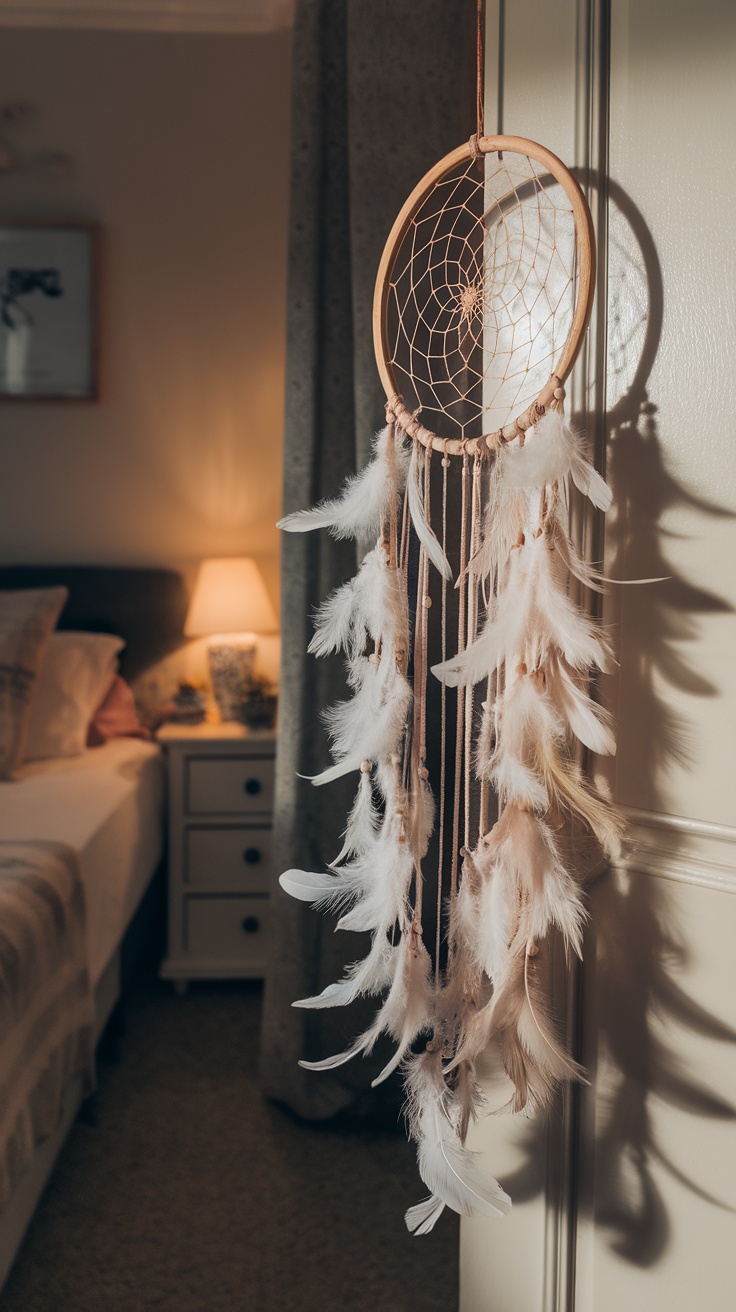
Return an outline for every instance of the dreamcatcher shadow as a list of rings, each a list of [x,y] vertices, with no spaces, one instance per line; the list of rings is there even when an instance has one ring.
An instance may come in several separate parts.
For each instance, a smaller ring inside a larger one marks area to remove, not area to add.
[[[624,1259],[643,1268],[654,1265],[667,1248],[671,1229],[666,1207],[650,1167],[656,1161],[695,1194],[720,1207],[726,1206],[681,1171],[655,1139],[650,1108],[651,1096],[698,1116],[731,1121],[736,1109],[703,1085],[662,1036],[666,1027],[729,1043],[736,1042],[736,1033],[688,996],[675,977],[688,963],[687,939],[676,917],[664,880],[631,877],[611,877],[596,891],[597,913],[584,953],[585,997],[596,996],[596,1042],[608,1059],[606,1087],[596,1089],[598,1128],[584,1151],[596,1154],[595,1203],[584,1180],[578,1202],[582,1211],[595,1209],[596,1223],[608,1233],[611,1247]],[[689,727],[668,703],[662,686],[704,697],[715,696],[717,689],[683,659],[681,643],[698,637],[698,617],[731,610],[721,596],[695,585],[672,569],[660,520],[673,508],[686,506],[707,518],[733,516],[735,511],[698,497],[679,482],[668,467],[647,383],[659,344],[663,314],[663,287],[658,255],[644,218],[622,188],[609,181],[609,249],[607,473],[618,512],[608,532],[610,576],[623,579],[632,559],[639,575],[667,581],[627,590],[627,603],[646,607],[646,622],[638,625],[639,658],[626,693],[636,706],[641,733],[637,743],[644,776],[657,780],[669,763],[692,764]],[[537,1196],[540,1188],[540,1156],[545,1150],[547,1131],[541,1121],[527,1126],[519,1168],[504,1184],[519,1202]],[[576,1119],[586,1095],[579,1087],[568,1090]],[[584,429],[586,415],[574,416]],[[657,811],[656,795],[649,804]]]

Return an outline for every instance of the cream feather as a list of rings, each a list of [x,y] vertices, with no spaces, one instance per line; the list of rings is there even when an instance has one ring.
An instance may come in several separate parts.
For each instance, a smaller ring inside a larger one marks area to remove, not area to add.
[[[539,679],[533,674],[523,673],[508,683],[499,701],[499,732],[496,747],[483,773],[493,782],[502,801],[513,800],[538,811],[544,811],[550,802],[544,782],[534,771],[534,749],[539,740],[554,743],[562,736],[563,726],[550,701],[545,695]]]
[[[392,430],[387,426],[374,439],[374,458],[361,472],[349,478],[341,496],[321,503],[315,508],[290,514],[280,520],[277,527],[289,532],[304,532],[326,527],[336,538],[358,538],[367,539],[377,536],[390,507],[392,497],[400,490],[406,478],[407,464],[403,448],[403,435],[397,430],[394,439],[394,454],[388,449]]]
[[[566,423],[558,412],[549,410],[526,435],[524,445],[512,444],[502,450],[501,457],[503,481],[507,487],[531,488],[554,484],[570,475],[577,488],[599,509],[606,511],[611,507],[611,490],[586,457],[584,439]]]
[[[545,673],[550,697],[561,713],[574,736],[592,751],[600,755],[615,755],[616,743],[610,728],[610,717],[605,710],[592,700],[579,685],[563,659],[552,657],[548,662]]]
[[[435,804],[432,792],[427,780],[420,777],[415,781],[415,785],[409,808],[409,825],[408,830],[410,842],[417,861],[421,861],[426,855],[433,830],[435,814]]]
[[[360,1053],[369,1056],[382,1033],[386,1032],[398,1041],[398,1048],[393,1057],[373,1082],[374,1086],[382,1082],[398,1065],[416,1037],[430,1025],[432,998],[429,982],[430,959],[422,943],[418,927],[414,924],[402,937],[400,945],[396,950],[396,961],[390,990],[372,1025],[345,1051],[317,1062],[299,1061],[300,1066],[313,1070],[330,1070],[342,1065]]]
[[[483,519],[481,545],[471,558],[468,567],[469,574],[477,578],[489,578],[493,586],[505,573],[511,552],[524,526],[527,502],[523,489],[510,489],[505,486],[502,476],[502,464],[497,456],[490,466],[488,490]]]
[[[562,863],[549,826],[538,816],[510,802],[489,834],[481,842],[475,860],[479,869],[492,869],[497,898],[512,908],[523,905],[523,931],[525,940],[543,939],[553,923],[559,929],[565,942],[577,955],[581,955],[583,926],[587,917],[577,885]]]
[[[543,535],[526,537],[521,547],[512,551],[507,582],[490,612],[483,632],[465,651],[432,668],[434,674],[449,687],[474,684],[490,674],[503,661],[523,661],[533,669],[543,660],[550,649],[558,649],[572,668],[580,670],[595,668],[605,671],[610,667],[610,649],[594,622],[581,614],[567,596],[553,565],[553,556]]]

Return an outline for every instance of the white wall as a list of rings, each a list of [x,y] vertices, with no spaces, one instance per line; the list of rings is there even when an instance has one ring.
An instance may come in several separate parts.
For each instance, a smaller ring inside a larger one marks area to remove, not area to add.
[[[50,561],[171,565],[191,570],[202,555],[255,554],[276,600],[282,452],[290,35],[230,36],[41,31],[3,30],[0,42],[0,106],[20,100],[34,109],[27,128],[0,123],[0,135],[22,164],[18,170],[0,175],[0,215],[13,218],[99,221],[102,228],[102,399],[99,404],[0,404],[0,558],[7,562]],[[75,164],[68,176],[55,177],[33,161],[49,151],[69,152]]]
[[[583,1027],[583,1056],[591,1077],[578,1125],[568,1102],[542,1128],[494,1118],[479,1125],[473,1143],[517,1200],[504,1222],[463,1221],[461,1231],[461,1308],[466,1312],[619,1312],[623,1308],[678,1312],[698,1306],[719,1312],[732,1308],[736,1276],[733,1230],[736,1148],[736,1005],[731,944],[736,934],[736,793],[734,789],[736,553],[736,274],[733,242],[736,10],[729,0],[617,0],[611,7],[610,79],[600,24],[608,5],[518,0],[505,5],[505,46],[498,51],[499,4],[490,0],[486,100],[493,131],[498,58],[504,73],[503,130],[542,139],[570,163],[595,171],[609,164],[610,198],[601,215],[599,300],[609,311],[593,322],[588,353],[569,391],[577,406],[585,396],[600,403],[588,426],[604,443],[616,504],[606,531],[605,573],[625,579],[667,575],[667,583],[611,589],[606,610],[621,661],[619,676],[603,682],[602,694],[616,712],[619,750],[607,777],[628,818],[632,843],[627,859],[593,886],[580,1000],[569,1020]]]

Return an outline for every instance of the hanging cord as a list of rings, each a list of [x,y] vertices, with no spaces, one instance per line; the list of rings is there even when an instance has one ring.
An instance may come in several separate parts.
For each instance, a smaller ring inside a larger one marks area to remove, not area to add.
[[[396,571],[398,563],[397,536],[397,484],[395,438],[396,430],[395,417],[391,413],[388,425],[387,462],[390,475],[392,493],[390,501],[390,511],[388,541],[389,567]]]
[[[411,762],[411,772],[409,782],[409,794],[412,801],[412,812],[416,813],[419,802],[426,749],[424,738],[426,734],[426,678],[427,668],[426,645],[426,621],[427,609],[425,605],[428,571],[428,560],[425,550],[421,546],[419,561],[413,666],[414,708]],[[414,923],[421,923],[423,889],[423,878],[420,858],[416,849],[415,836],[413,831],[415,880]]]
[[[477,48],[476,71],[476,104],[477,126],[477,138],[480,139],[484,134],[484,40],[485,0],[477,0]]]
[[[444,861],[445,823],[445,804],[447,761],[447,690],[445,682],[441,680],[441,756],[439,802],[439,822],[435,958],[435,991],[439,990],[442,906],[442,892]],[[447,515],[448,471],[451,463],[445,448],[442,460],[442,551],[447,556]],[[441,659],[444,664],[447,658],[447,580],[443,574],[441,601]]]
[[[469,682],[465,690],[464,729],[464,847],[470,850],[471,818],[472,733],[473,721],[474,686]],[[471,498],[469,558],[473,557],[480,547],[480,529],[482,513],[481,490],[482,456],[476,453],[473,465]],[[468,571],[467,630],[467,645],[470,646],[476,637],[478,616],[479,588],[477,577]]]
[[[426,764],[426,689],[428,666],[428,614],[431,603],[429,592],[429,560],[425,549],[421,545],[419,557],[413,669],[414,699],[412,762],[410,789],[415,814],[422,812],[421,799],[428,773]],[[416,848],[416,832],[411,835],[415,845],[414,859],[415,874],[414,924],[420,926],[423,895],[423,877],[421,859]],[[431,447],[424,450],[422,489],[423,510],[428,526],[431,521],[430,498],[430,477]]]
[[[484,134],[485,119],[484,112],[484,47],[483,38],[485,18],[485,5],[484,0],[477,0],[477,30],[476,53],[476,130],[469,138],[469,145],[473,159],[477,163],[483,156],[479,143]]]
[[[460,839],[460,804],[463,776],[464,713],[465,701],[463,690],[459,688],[457,698],[457,707],[453,812],[453,843],[451,877],[451,908],[454,904],[457,892]],[[466,452],[462,456],[461,525],[460,542],[458,628],[457,648],[458,654],[465,650],[467,585],[468,487],[468,474],[469,458]]]

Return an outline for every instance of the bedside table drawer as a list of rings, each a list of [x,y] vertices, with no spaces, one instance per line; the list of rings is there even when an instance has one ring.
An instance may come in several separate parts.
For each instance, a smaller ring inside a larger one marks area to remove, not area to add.
[[[192,758],[187,761],[186,794],[188,813],[193,814],[221,814],[270,812],[273,805],[274,773],[274,761],[272,756],[264,757],[250,757]]]
[[[185,862],[185,883],[190,887],[200,888],[230,886],[235,891],[267,894],[270,890],[270,877],[273,839],[272,830],[266,827],[220,828],[190,827],[186,833]]]
[[[270,925],[270,910],[268,900],[263,897],[224,897],[213,898],[199,897],[186,899],[186,917],[185,934],[186,950],[192,955],[211,962],[240,962],[245,967],[261,966],[265,961]]]

